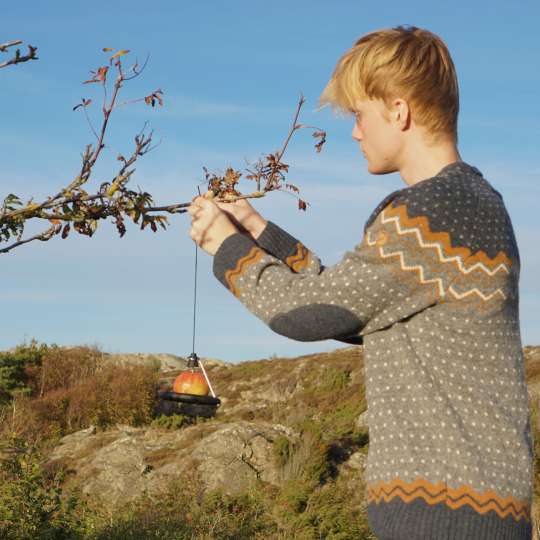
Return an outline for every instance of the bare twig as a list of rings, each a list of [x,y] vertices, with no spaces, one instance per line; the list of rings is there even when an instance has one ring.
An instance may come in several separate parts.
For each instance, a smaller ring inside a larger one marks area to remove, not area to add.
[[[23,41],[21,40],[12,40],[14,41],[7,42],[3,44],[0,44],[0,52],[7,52],[8,47],[9,48],[23,43]]]
[[[31,45],[27,45],[28,49],[28,53],[25,55],[21,53],[20,49],[16,49],[14,56],[6,61],[0,64],[0,68],[4,68],[13,65],[29,61],[30,60],[37,60],[38,58],[36,54],[38,48]],[[22,40],[14,40],[0,45],[0,52],[4,53],[8,52],[9,48],[23,43]]]
[[[305,102],[305,97],[301,94],[297,107],[293,121],[289,132],[280,151],[278,151],[276,155],[278,158],[280,161],[286,150],[290,140],[295,132],[298,128],[297,123],[301,108]]]
[[[23,245],[36,240],[46,241],[59,232],[60,232],[60,228],[57,226],[52,226],[47,230],[32,237],[22,240],[20,240],[4,248],[0,248],[0,254],[6,253],[10,251],[16,247]]]

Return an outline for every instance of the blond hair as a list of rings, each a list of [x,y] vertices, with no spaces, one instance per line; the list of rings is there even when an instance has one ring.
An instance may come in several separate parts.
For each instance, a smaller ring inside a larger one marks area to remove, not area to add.
[[[428,31],[412,26],[398,26],[391,29],[385,29],[372,32],[362,37],[340,58],[331,77],[320,98],[321,105],[331,104],[345,112],[354,112],[356,100],[377,99],[382,100],[389,109],[392,99],[399,97],[405,99],[408,103],[415,123],[426,128],[432,138],[437,139],[450,136],[457,142],[457,120],[459,109],[459,93],[457,77],[454,65],[446,45],[438,36]]]

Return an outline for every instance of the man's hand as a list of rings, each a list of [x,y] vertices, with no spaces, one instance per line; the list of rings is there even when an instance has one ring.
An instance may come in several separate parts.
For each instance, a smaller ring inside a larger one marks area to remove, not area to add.
[[[217,251],[225,239],[239,231],[227,216],[215,203],[201,196],[197,196],[192,202],[186,211],[192,216],[192,222],[190,232],[190,237],[205,251],[213,256]]]
[[[256,240],[263,231],[267,224],[267,222],[252,206],[246,199],[240,199],[234,202],[228,203],[220,202],[216,203],[227,215],[234,225],[242,232],[246,232]]]

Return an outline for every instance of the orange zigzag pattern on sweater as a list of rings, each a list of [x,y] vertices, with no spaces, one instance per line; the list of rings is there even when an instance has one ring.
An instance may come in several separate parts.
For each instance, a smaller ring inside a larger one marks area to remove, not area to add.
[[[501,251],[493,258],[489,258],[485,252],[479,251],[472,256],[472,251],[465,247],[452,247],[450,235],[446,232],[431,232],[428,219],[424,216],[409,218],[405,205],[394,207],[390,204],[382,213],[382,222],[396,221],[400,234],[412,233],[417,235],[422,247],[439,247],[439,257],[446,262],[450,260],[455,260],[461,272],[467,273],[477,268],[484,270],[488,269],[488,273],[494,273],[500,269],[507,272],[512,263],[506,254]]]
[[[367,501],[377,503],[381,501],[390,502],[393,498],[398,497],[406,503],[420,497],[429,505],[444,503],[454,511],[464,505],[468,505],[480,514],[484,514],[491,510],[495,511],[502,520],[510,513],[516,521],[523,519],[530,522],[530,504],[525,500],[517,500],[510,496],[504,498],[500,496],[493,490],[487,490],[483,495],[469,486],[463,485],[458,488],[448,487],[444,482],[432,483],[421,477],[411,483],[404,482],[400,478],[396,478],[389,483],[381,481],[376,484],[367,486]]]
[[[257,247],[253,247],[247,255],[239,259],[234,269],[226,271],[224,276],[229,288],[234,295],[238,297],[240,293],[236,285],[236,281],[245,271],[247,267],[258,262],[262,258],[265,253],[264,251]]]
[[[309,250],[299,242],[298,242],[296,246],[296,253],[288,257],[285,262],[292,269],[296,272],[298,272],[308,266],[309,260]]]

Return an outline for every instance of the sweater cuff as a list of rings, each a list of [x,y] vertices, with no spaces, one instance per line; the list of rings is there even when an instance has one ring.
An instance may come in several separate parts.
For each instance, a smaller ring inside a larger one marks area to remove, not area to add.
[[[299,271],[307,265],[308,259],[309,251],[301,242],[272,222],[268,221],[267,225],[257,240],[257,244],[263,248],[267,252],[284,262],[295,271]]]
[[[264,253],[252,240],[242,233],[235,233],[224,240],[213,257],[213,272],[217,279],[236,296],[239,296],[239,292],[236,286],[237,281],[251,264],[259,260]]]

